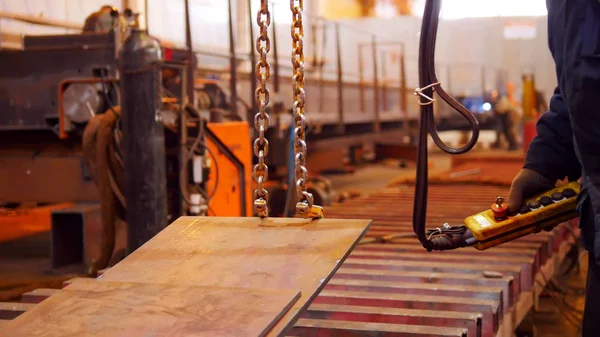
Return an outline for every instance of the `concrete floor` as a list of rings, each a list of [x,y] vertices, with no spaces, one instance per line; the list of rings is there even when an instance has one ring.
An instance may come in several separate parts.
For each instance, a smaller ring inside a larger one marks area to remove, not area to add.
[[[349,191],[360,191],[364,193],[376,191],[386,187],[391,182],[398,179],[415,176],[415,167],[414,163],[407,163],[407,167],[401,167],[399,160],[387,160],[383,162],[365,165],[357,168],[356,172],[349,174],[325,174],[324,176],[331,181],[333,190],[338,192]],[[431,154],[430,158],[429,173],[434,174],[438,171],[444,171],[449,169],[451,163],[450,156],[441,154]]]
[[[50,233],[46,232],[29,236],[14,240],[0,242],[0,302],[13,300],[19,297],[21,293],[33,290],[39,288],[60,288],[63,280],[71,279],[74,275],[68,274],[60,274],[51,270],[50,249]]]

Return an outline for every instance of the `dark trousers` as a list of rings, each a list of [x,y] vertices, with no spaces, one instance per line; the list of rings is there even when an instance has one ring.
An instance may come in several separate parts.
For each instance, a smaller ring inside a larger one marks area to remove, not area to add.
[[[509,150],[517,150],[517,141],[514,134],[513,129],[514,124],[510,117],[508,113],[502,114],[496,114],[497,126],[497,133],[496,146],[500,146],[501,140],[501,136],[504,135],[506,139],[508,144]]]
[[[590,252],[588,260],[588,270],[586,288],[586,295],[583,320],[582,325],[582,337],[595,337],[600,336],[600,267],[591,253]]]

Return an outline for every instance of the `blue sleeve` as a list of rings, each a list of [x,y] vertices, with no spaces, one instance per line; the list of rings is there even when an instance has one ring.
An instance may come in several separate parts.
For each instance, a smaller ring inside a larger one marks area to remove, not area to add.
[[[551,98],[549,111],[542,115],[537,124],[537,135],[531,143],[526,156],[524,167],[535,171],[552,180],[561,180],[568,176],[570,180],[577,180],[581,175],[581,168],[575,152],[573,140],[573,135],[567,107],[558,87]]]

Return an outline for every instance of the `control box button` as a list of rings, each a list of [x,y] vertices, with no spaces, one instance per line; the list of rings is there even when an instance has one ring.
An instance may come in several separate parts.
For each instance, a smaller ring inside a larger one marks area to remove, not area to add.
[[[552,198],[548,196],[544,196],[540,198],[539,201],[543,206],[548,206],[552,204],[553,204]]]

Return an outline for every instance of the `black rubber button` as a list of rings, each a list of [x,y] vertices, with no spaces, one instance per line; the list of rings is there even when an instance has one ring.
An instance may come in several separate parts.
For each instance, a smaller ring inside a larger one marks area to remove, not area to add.
[[[539,202],[544,206],[548,206],[552,204],[553,204],[552,198],[548,196],[544,196],[540,198]]]
[[[522,207],[521,208],[519,211],[520,214],[525,214],[530,212],[532,210],[529,208],[530,207],[526,205]]]
[[[528,203],[529,208],[533,210],[533,209],[537,209],[541,207],[542,206],[540,202],[536,200],[533,200]]]
[[[576,196],[577,194],[575,190],[568,188],[570,189],[566,189],[562,192],[565,198],[571,198]]]
[[[559,201],[563,199],[564,197],[562,193],[560,192],[556,192],[551,195],[551,199],[554,201]]]

